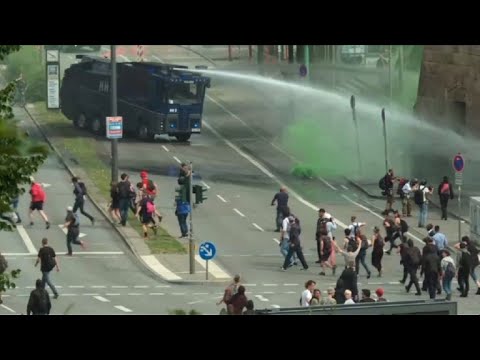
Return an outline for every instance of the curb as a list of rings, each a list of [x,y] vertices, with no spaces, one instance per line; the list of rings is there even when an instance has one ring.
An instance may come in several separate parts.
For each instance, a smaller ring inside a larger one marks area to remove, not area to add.
[[[137,259],[143,266],[146,269],[157,278],[172,284],[207,284],[224,282],[227,280],[169,280],[163,277],[146,264],[138,253],[133,245],[120,229],[112,221],[105,211],[88,192],[87,196],[96,209],[100,212],[107,221],[128,247]],[[74,172],[66,162],[60,152],[47,136],[42,127],[32,115],[26,107],[23,108],[28,116],[33,122],[49,146],[54,152],[62,164],[71,176],[75,176]]]
[[[379,195],[376,195],[372,194],[361,185],[359,184],[355,181],[349,178],[345,178],[350,185],[354,187],[358,190],[362,192],[366,195],[371,198],[378,199],[384,199],[384,197]],[[448,215],[449,215],[454,218],[462,221],[470,225],[471,225],[471,221],[467,219],[452,212],[447,210]],[[429,204],[433,205],[435,208],[440,209],[441,207],[435,202],[431,200],[429,200]],[[399,197],[395,195],[394,197],[398,199],[399,199]]]

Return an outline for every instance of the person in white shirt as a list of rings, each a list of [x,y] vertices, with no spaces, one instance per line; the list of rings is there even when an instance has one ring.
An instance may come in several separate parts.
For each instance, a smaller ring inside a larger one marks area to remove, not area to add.
[[[280,250],[285,259],[286,255],[287,256],[290,245],[290,229],[295,220],[294,216],[290,214],[290,210],[288,206],[285,209],[284,216],[285,216],[282,222],[281,230]],[[297,259],[295,253],[291,258],[290,266],[297,265]]]
[[[352,293],[351,291],[347,289],[344,294],[346,300],[344,304],[355,304],[355,303],[352,298]]]
[[[427,195],[432,193],[433,188],[429,187],[426,186],[426,180],[422,180],[422,181],[419,185],[418,189],[414,191],[420,190],[422,193],[423,197],[421,200],[422,202],[420,203],[416,201],[417,205],[418,205],[420,210],[419,215],[419,220],[418,227],[421,228],[425,227],[427,222],[428,212],[428,199]]]
[[[316,282],[312,280],[308,280],[305,284],[305,290],[302,292],[300,301],[300,305],[303,307],[308,307],[310,306],[310,302],[313,296],[313,290],[315,289],[316,283]]]
[[[357,232],[360,228],[365,226],[366,224],[367,223],[357,222],[356,220],[356,216],[351,216],[351,224],[347,227],[350,229],[351,233],[350,233],[352,237],[355,237],[357,234]]]
[[[408,180],[404,185],[401,190],[403,195],[402,200],[402,212],[403,216],[411,217],[411,203],[412,187],[416,185],[417,179],[412,179],[414,180]]]

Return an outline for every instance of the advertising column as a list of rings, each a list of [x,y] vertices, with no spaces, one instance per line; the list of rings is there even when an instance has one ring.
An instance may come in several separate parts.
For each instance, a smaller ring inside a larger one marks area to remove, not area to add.
[[[46,50],[46,73],[47,95],[46,97],[47,109],[60,109],[60,100],[59,96],[60,86],[60,75],[59,50]]]

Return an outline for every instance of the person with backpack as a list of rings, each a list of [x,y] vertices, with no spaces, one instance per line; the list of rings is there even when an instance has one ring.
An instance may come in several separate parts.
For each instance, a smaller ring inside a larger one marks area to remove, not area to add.
[[[371,241],[372,245],[371,262],[373,267],[377,269],[378,273],[378,277],[382,277],[382,260],[384,253],[384,247],[385,243],[383,238],[380,233],[380,229],[378,227],[374,227],[373,231],[374,233]]]
[[[386,205],[385,209],[384,214],[388,214],[389,212],[393,210],[394,196],[393,192],[394,186],[395,177],[394,174],[393,169],[389,169],[387,173],[379,182],[379,186],[382,191],[382,195],[386,196]]]
[[[415,247],[412,239],[408,239],[407,244],[408,248],[404,259],[403,264],[406,268],[410,278],[409,282],[405,287],[407,294],[410,290],[412,285],[414,285],[416,289],[415,295],[419,296],[422,295],[421,290],[418,279],[417,274],[418,269],[421,263],[422,258],[419,248]]]
[[[477,277],[475,271],[478,266],[479,266],[480,262],[480,253],[476,246],[470,239],[468,236],[463,236],[460,243],[454,245],[455,249],[460,249],[460,245],[462,242],[466,244],[466,248],[469,253],[471,257],[471,263],[472,263],[470,275],[476,284],[478,288],[476,294],[476,295],[480,295],[480,282]]]
[[[399,247],[395,244],[395,240],[398,238],[402,239],[408,231],[409,227],[407,223],[404,219],[402,219],[400,215],[396,210],[394,213],[393,229],[393,233],[391,237],[390,244],[390,249],[386,252],[389,256],[390,254],[393,249]]]
[[[42,284],[42,280],[36,279],[35,289],[31,291],[29,299],[27,306],[27,315],[49,315],[51,310],[51,304],[50,297],[48,293]]]
[[[356,221],[356,216],[351,216],[351,224],[347,227],[351,230],[351,234],[354,236],[356,236],[359,230],[366,225],[367,225],[367,223],[359,222]]]
[[[303,270],[307,270],[309,266],[307,264],[303,254],[300,237],[301,232],[300,221],[298,218],[295,218],[294,222],[291,226],[289,240],[290,238],[290,247],[284,262],[281,269],[284,271],[287,269],[293,255],[293,253],[296,253],[298,259],[301,263],[303,267],[302,271]]]
[[[79,208],[81,213],[81,214],[87,217],[91,222],[93,227],[94,223],[95,225],[95,220],[93,216],[92,216],[84,210],[85,198],[87,194],[87,191],[86,186],[83,182],[79,181],[79,177],[72,177],[71,181],[74,187],[73,194],[75,195],[75,199],[73,207],[73,211],[75,214]]]
[[[294,223],[294,216],[290,213],[290,209],[287,205],[284,209],[282,225],[280,237],[280,251],[284,258],[287,256],[290,245],[289,237],[291,225]],[[296,257],[294,253],[291,260],[290,266],[297,265]]]
[[[433,188],[425,186],[427,184],[426,180],[422,180],[414,189],[414,199],[415,203],[419,208],[419,217],[418,228],[422,228],[426,226],[428,215],[428,195],[432,193]]]
[[[142,199],[138,205],[136,215],[139,219],[142,225],[144,237],[144,239],[148,239],[148,228],[152,229],[153,232],[156,236],[157,232],[157,226],[154,220],[154,216],[157,215],[161,220],[161,215],[157,211],[153,201],[150,197],[146,191],[144,191]]]
[[[34,211],[38,211],[44,220],[46,224],[46,229],[50,229],[50,223],[46,214],[43,209],[46,198],[46,194],[41,184],[36,182],[32,175],[30,177],[31,187],[29,192],[31,196],[31,201],[29,210],[30,226],[34,226],[32,215]]]
[[[451,256],[450,252],[446,249],[443,249],[441,253],[442,258],[441,262],[442,274],[442,286],[444,291],[446,295],[446,299],[447,301],[451,300],[452,291],[451,287],[452,281],[456,274],[456,269],[455,262]]]
[[[35,263],[35,268],[40,262],[40,269],[42,273],[42,285],[45,289],[45,285],[48,284],[54,295],[54,299],[57,299],[59,296],[58,292],[55,287],[50,278],[50,273],[55,267],[57,272],[61,271],[60,270],[55,252],[53,248],[48,245],[48,240],[46,237],[42,239],[42,248],[39,250],[36,262]]]
[[[84,250],[86,247],[83,241],[79,240],[80,230],[79,231],[80,222],[78,214],[73,212],[73,209],[70,205],[67,209],[67,213],[63,227],[68,229],[67,230],[66,240],[67,246],[68,251],[66,255],[71,257],[73,254],[72,247],[72,243],[81,246]]]
[[[437,190],[439,197],[441,208],[442,215],[441,219],[443,220],[447,220],[447,208],[449,199],[454,199],[454,195],[453,188],[452,184],[449,181],[447,176],[444,176],[442,181],[438,187],[438,190]]]
[[[148,178],[148,172],[144,170],[140,174],[142,185],[143,190],[146,191],[150,198],[154,201],[157,194],[158,187],[157,186],[152,180]]]
[[[284,212],[284,208],[288,206],[289,197],[286,186],[282,186],[279,191],[274,196],[271,202],[271,206],[277,205],[276,212],[275,222],[276,224],[276,232],[280,232],[281,231],[282,219],[283,221],[282,216]]]
[[[438,256],[438,252],[436,248],[433,244],[433,240],[429,239],[428,243],[433,245],[432,249],[427,251],[422,260],[422,264],[424,276],[424,284],[429,294],[430,299],[435,299],[436,295],[441,293],[440,279],[442,272],[440,264],[440,257]]]
[[[121,219],[121,225],[126,227],[126,222],[128,218],[128,210],[130,206],[132,196],[135,196],[135,192],[133,187],[129,180],[129,176],[125,173],[121,173],[121,180],[118,184],[119,207]]]
[[[469,279],[472,267],[472,261],[471,254],[468,252],[466,243],[462,242],[460,245],[460,251],[457,256],[458,271],[457,275],[459,288],[458,289],[461,293],[460,297],[467,297],[469,290]]]

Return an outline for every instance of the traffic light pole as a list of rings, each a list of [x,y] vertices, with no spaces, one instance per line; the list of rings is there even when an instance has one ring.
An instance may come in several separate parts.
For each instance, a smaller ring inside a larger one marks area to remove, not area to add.
[[[192,219],[193,213],[193,196],[192,192],[193,170],[193,165],[190,161],[190,170],[189,187],[188,192],[189,190],[189,202],[190,206],[189,227],[189,262],[190,274],[195,274],[195,243],[193,237],[193,223]]]
[[[110,86],[111,98],[111,116],[116,118],[117,114],[117,82],[116,59],[116,46],[111,44],[111,82]],[[118,181],[118,139],[111,139],[111,177],[113,183]]]

